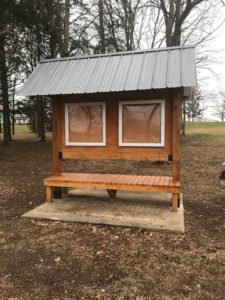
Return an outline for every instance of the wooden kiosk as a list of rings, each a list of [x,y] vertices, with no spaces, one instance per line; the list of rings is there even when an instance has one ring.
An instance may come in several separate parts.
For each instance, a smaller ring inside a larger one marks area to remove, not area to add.
[[[150,192],[164,192],[172,194],[172,211],[176,213],[180,191],[180,172],[181,144],[180,139],[181,105],[183,98],[184,88],[196,85],[194,47],[172,47],[152,50],[125,52],[47,60],[41,61],[19,93],[26,96],[35,96],[40,95],[52,97],[53,117],[52,135],[53,147],[53,166],[52,175],[44,180],[47,193],[47,201],[51,203],[53,196],[53,189],[59,186],[65,194],[69,188],[107,189],[109,197],[115,201],[117,190],[141,191]],[[171,161],[172,169],[171,176],[149,176],[108,174],[64,173],[61,164],[62,159],[134,160]]]

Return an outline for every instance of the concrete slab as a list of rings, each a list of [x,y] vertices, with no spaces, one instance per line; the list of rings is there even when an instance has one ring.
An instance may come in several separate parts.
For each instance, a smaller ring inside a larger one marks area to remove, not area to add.
[[[77,222],[99,224],[117,225],[121,226],[146,228],[155,231],[166,231],[180,233],[184,233],[184,218],[183,205],[182,201],[177,213],[170,212],[170,208],[171,194],[163,193],[150,193],[136,192],[118,191],[118,198],[116,202],[112,203],[109,200],[106,191],[96,190],[86,190],[74,189],[69,192],[69,195],[59,200],[56,200],[52,203],[45,203],[24,214],[22,217],[27,218],[56,220],[66,222]]]

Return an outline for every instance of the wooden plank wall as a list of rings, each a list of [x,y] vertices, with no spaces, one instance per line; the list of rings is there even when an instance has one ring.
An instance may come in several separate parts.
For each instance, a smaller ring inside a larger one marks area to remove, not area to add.
[[[178,89],[174,90],[168,90],[157,90],[153,92],[131,92],[121,93],[99,94],[72,95],[54,96],[53,99],[53,103],[58,103],[58,114],[57,116],[58,120],[60,140],[59,144],[53,147],[55,152],[57,147],[62,153],[63,158],[78,159],[94,159],[143,160],[155,160],[168,161],[168,154],[172,154],[172,149],[173,141],[172,136],[173,130],[172,123],[173,99],[174,91],[177,93]],[[166,99],[165,112],[165,147],[118,147],[118,107],[119,101],[134,100],[149,100],[152,99]],[[107,146],[94,147],[74,146],[65,146],[65,118],[64,103],[82,102],[91,102],[94,101],[106,101],[106,136]],[[53,134],[54,144],[57,144],[58,138],[56,133]]]

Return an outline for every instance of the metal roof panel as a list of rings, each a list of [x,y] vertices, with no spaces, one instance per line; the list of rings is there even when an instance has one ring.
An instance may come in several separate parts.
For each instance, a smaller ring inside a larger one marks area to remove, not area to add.
[[[73,94],[78,94],[102,92],[122,91],[159,89],[179,87],[188,87],[196,85],[195,55],[194,47],[173,47],[135,51],[102,54],[87,56],[77,56],[66,58],[45,60],[41,62],[32,73],[18,94],[25,96],[46,95]]]
[[[179,50],[171,50],[169,54],[168,64],[167,75],[167,86],[168,88],[172,88],[183,85],[181,83],[181,51]]]
[[[142,67],[140,74],[138,88],[140,90],[145,90],[150,88],[151,90],[152,86],[152,83],[153,79],[155,62],[156,58],[156,52],[150,52],[145,54],[143,58]]]
[[[169,51],[159,51],[161,52],[157,52],[157,56],[155,60],[154,73],[154,75],[152,83],[152,88],[154,89],[161,88],[162,86],[165,88],[167,84],[167,69],[168,57]]]
[[[102,59],[98,60],[98,61],[95,67],[92,75],[89,81],[86,89],[86,93],[96,93],[101,85],[102,84],[105,73],[105,70],[108,64],[109,57],[103,57]]]
[[[182,82],[182,86],[184,87],[188,87],[195,86],[196,84],[196,77],[195,58],[195,52],[193,48],[193,51],[189,51],[189,49],[184,49],[186,48],[182,49],[181,48],[182,62],[182,76],[181,74]],[[190,72],[191,71],[193,72]]]
[[[121,55],[120,63],[118,65],[116,71],[116,75],[113,79],[112,84],[110,90],[113,91],[121,91],[125,90],[125,83],[129,68],[131,62],[133,57],[132,55]]]
[[[139,79],[141,71],[142,65],[142,63],[144,56],[143,54],[135,54],[137,55],[133,55],[133,57],[132,61],[130,65],[129,71],[127,75],[125,84],[124,89],[124,90],[128,91],[129,90],[134,90],[138,89]]]
[[[116,78],[117,73],[116,73],[118,65],[119,65],[121,59],[121,55],[117,55],[119,56],[114,56],[110,57],[109,61],[108,62],[107,68],[105,70],[104,77],[102,78],[102,82],[99,87],[98,90],[98,92],[106,92],[111,91],[111,86],[114,81],[114,75]]]

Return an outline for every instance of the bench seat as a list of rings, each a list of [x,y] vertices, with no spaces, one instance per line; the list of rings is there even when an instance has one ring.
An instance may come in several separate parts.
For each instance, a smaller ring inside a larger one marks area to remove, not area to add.
[[[108,191],[110,198],[116,198],[116,191],[119,190],[137,191],[150,192],[165,192],[175,194],[180,194],[180,182],[174,182],[172,177],[166,176],[151,176],[133,175],[111,174],[101,174],[79,173],[62,173],[59,175],[54,175],[49,177],[44,180],[44,186],[47,187],[47,201],[52,202],[52,191],[54,187],[71,188],[104,189]]]

